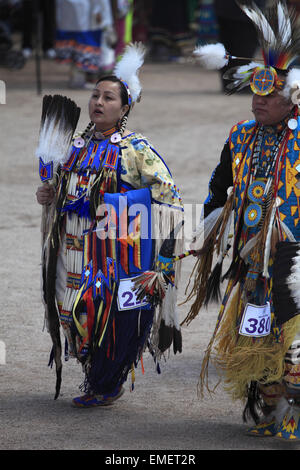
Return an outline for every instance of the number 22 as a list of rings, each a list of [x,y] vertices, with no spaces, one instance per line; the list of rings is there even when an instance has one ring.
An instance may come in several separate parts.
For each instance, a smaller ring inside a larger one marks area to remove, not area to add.
[[[127,298],[124,303],[123,306],[126,307],[133,307],[138,304],[142,302],[141,301],[137,301],[135,302],[134,296],[132,292],[130,291],[126,291],[122,293],[122,298]]]

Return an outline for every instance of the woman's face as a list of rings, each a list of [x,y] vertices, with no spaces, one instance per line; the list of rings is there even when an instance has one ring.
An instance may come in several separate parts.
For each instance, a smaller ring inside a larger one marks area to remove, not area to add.
[[[101,81],[96,86],[92,93],[89,103],[89,112],[90,120],[95,123],[96,130],[100,131],[104,131],[116,126],[117,122],[122,118],[129,108],[128,105],[122,105],[119,82]]]

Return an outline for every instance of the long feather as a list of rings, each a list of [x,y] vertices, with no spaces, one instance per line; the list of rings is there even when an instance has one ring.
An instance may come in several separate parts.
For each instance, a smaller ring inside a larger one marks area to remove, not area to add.
[[[278,24],[278,31],[281,36],[282,43],[287,46],[291,45],[292,37],[292,31],[291,20],[289,16],[288,10],[286,6],[280,2],[279,2],[277,6]]]
[[[253,22],[258,32],[258,37],[263,53],[266,65],[274,66],[280,69],[287,69],[290,65],[299,56],[300,50],[300,34],[296,10],[292,8],[288,8],[285,0],[274,0],[270,6],[263,12],[253,3],[249,6],[238,2],[240,7]]]
[[[200,249],[204,243],[207,238],[209,237],[213,230],[220,221],[220,219],[222,212],[222,207],[214,209],[206,218],[202,213],[200,221],[196,229],[193,233],[190,242],[190,248],[196,250]]]
[[[141,93],[142,88],[140,82],[138,74],[140,69],[144,62],[144,58],[146,50],[145,46],[141,43],[134,43],[126,46],[124,53],[122,57],[116,65],[114,69],[114,75],[120,79],[126,82],[129,88],[133,102],[137,101]]]
[[[269,224],[266,239],[264,250],[264,256],[263,275],[267,278],[269,278],[269,274],[268,269],[270,256],[271,248],[271,240],[274,221],[275,217],[276,209],[276,202],[273,206]]]
[[[267,44],[272,45],[276,44],[276,38],[274,32],[267,19],[260,9],[254,4],[251,6],[244,5],[239,2],[240,7],[244,12],[248,16],[258,29]]]

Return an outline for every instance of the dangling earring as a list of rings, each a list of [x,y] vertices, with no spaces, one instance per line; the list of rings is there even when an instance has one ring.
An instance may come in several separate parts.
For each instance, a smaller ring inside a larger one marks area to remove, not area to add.
[[[290,130],[295,130],[297,128],[298,124],[297,115],[298,117],[298,106],[294,109],[293,115],[288,121],[288,126]]]
[[[125,115],[120,119],[119,120],[117,124],[118,130],[118,131],[113,134],[112,135],[110,139],[112,143],[117,143],[121,141],[123,133],[124,133],[127,124],[128,116],[129,115]]]
[[[85,144],[85,140],[89,135],[90,139],[88,140],[90,140],[93,133],[92,129],[95,125],[91,120],[90,123],[89,123],[84,131],[81,136],[74,139],[74,146],[77,148],[82,148]]]

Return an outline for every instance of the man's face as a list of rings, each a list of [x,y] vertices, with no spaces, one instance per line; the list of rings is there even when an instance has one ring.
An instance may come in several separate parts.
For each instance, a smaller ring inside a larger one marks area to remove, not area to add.
[[[287,117],[293,108],[293,103],[289,100],[284,97],[275,89],[271,94],[265,96],[261,96],[256,94],[253,95],[252,104],[252,111],[254,115],[257,122],[263,125],[274,125],[280,122]]]

